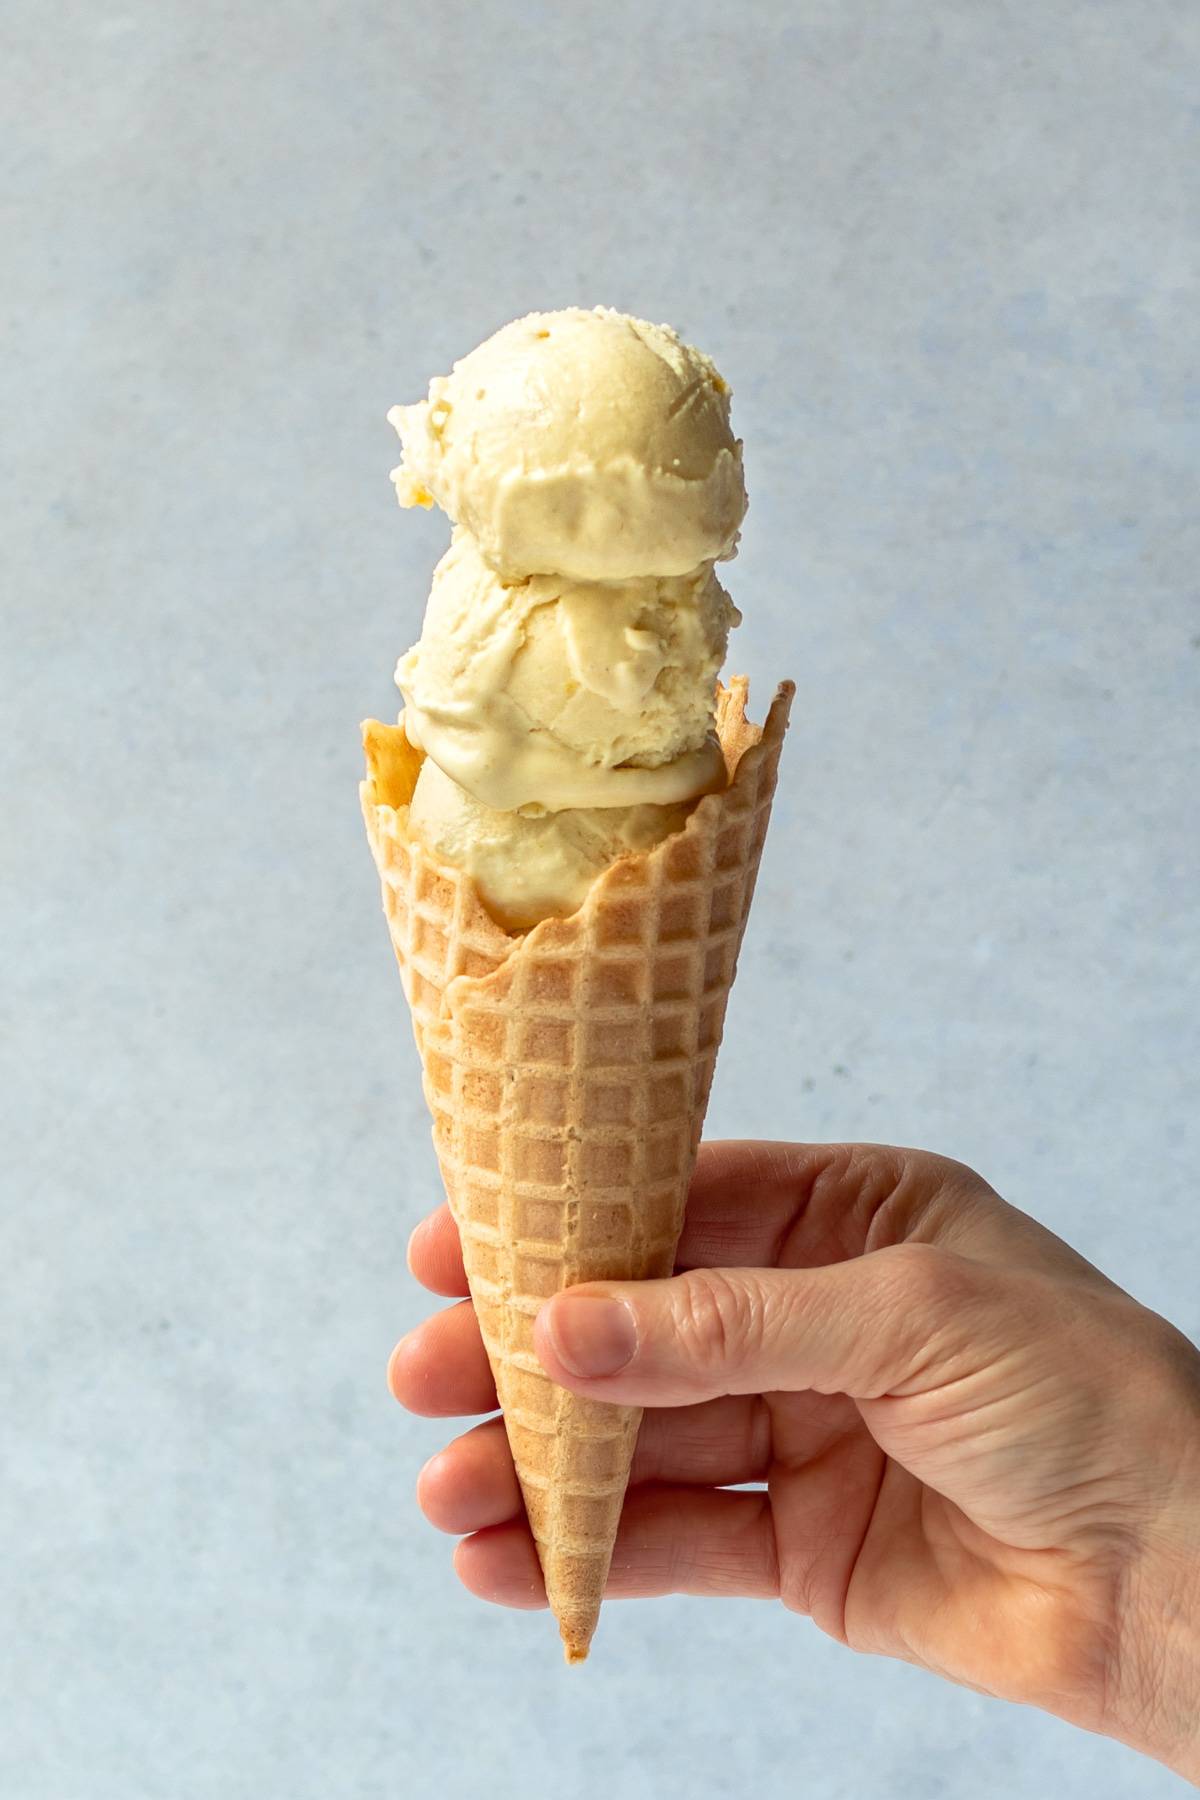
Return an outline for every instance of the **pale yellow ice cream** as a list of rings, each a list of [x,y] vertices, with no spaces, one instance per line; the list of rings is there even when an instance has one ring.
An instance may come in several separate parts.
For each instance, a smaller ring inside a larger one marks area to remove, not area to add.
[[[741,447],[729,427],[729,389],[708,357],[682,342],[673,331],[603,308],[529,314],[505,327],[431,383],[428,400],[388,413],[402,440],[402,462],[393,475],[401,505],[437,505],[472,534],[486,560],[509,577],[549,572],[587,581],[678,575],[733,554],[746,506]]]
[[[523,930],[552,915],[567,916],[581,904],[594,878],[622,855],[648,849],[684,825],[690,804],[575,809],[531,816],[489,808],[475,799],[427,757],[419,774],[407,817],[410,831],[436,855],[471,874],[488,909],[507,930]]]
[[[715,679],[724,660],[729,628],[740,618],[709,564],[690,575],[601,584],[542,574],[507,583],[484,561],[473,539],[460,528],[434,575],[421,641],[400,660],[395,677],[405,697],[407,735],[478,799],[493,808],[511,809],[535,803],[546,809],[676,802],[724,784],[724,765],[711,730]]]
[[[430,386],[429,400],[388,414],[403,438],[403,461],[394,476],[401,505],[440,505],[457,524],[450,548],[435,572],[422,637],[397,665],[407,736],[425,754],[408,814],[408,829],[436,856],[470,872],[496,920],[513,931],[579,907],[596,875],[622,855],[645,851],[681,828],[699,796],[725,786],[726,768],[712,728],[717,678],[737,612],[714,572],[714,561],[733,556],[746,504],[739,443],[729,429],[729,390],[709,360],[664,328],[600,308],[531,315],[501,330]]]

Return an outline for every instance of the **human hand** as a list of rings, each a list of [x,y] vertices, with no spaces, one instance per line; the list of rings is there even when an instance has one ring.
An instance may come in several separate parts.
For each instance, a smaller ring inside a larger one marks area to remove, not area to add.
[[[961,1165],[921,1152],[876,1147],[729,1143],[702,1149],[672,1280],[587,1284],[548,1300],[537,1320],[537,1351],[552,1378],[593,1398],[647,1407],[607,1591],[617,1597],[680,1593],[777,1597],[853,1648],[900,1657],[982,1691],[1038,1706],[1142,1749],[1200,1781],[1200,1351]],[[544,1605],[541,1580],[501,1422],[493,1419],[456,1440],[421,1471],[418,1499],[433,1524],[462,1535],[455,1566],[471,1591],[511,1606]],[[397,1345],[388,1371],[394,1394],[413,1411],[435,1415],[489,1412],[497,1399],[470,1303],[436,1314]],[[416,1228],[409,1251],[413,1273],[437,1294],[467,1293],[454,1225],[445,1206]]]

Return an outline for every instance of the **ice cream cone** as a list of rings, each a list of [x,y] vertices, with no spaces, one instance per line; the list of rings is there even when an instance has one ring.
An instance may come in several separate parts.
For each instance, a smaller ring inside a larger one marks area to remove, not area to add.
[[[745,719],[747,684],[739,677],[720,693],[716,724],[730,777],[729,787],[698,802],[682,830],[646,853],[624,857],[598,876],[579,911],[510,936],[486,913],[470,875],[437,860],[406,832],[406,809],[422,759],[399,726],[364,726],[368,774],[360,795],[421,1058],[437,1153],[549,1597],[571,1662],[584,1659],[598,1618],[641,1412],[581,1399],[548,1380],[532,1348],[533,1319],[546,1298],[576,1281],[662,1277],[672,1269],[728,998],[764,839],[793,688],[781,686],[762,729]]]

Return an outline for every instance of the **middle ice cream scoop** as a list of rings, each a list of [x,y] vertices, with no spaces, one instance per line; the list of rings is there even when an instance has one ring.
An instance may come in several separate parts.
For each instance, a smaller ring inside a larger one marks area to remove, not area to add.
[[[395,676],[405,698],[408,735],[448,774],[488,807],[508,810],[535,805],[543,809],[677,803],[724,784],[724,764],[711,729],[715,680],[724,659],[729,631],[740,617],[709,564],[683,577],[646,577],[619,583],[585,583],[551,574],[507,582],[486,563],[470,536],[460,530],[435,573],[421,639],[400,661]]]

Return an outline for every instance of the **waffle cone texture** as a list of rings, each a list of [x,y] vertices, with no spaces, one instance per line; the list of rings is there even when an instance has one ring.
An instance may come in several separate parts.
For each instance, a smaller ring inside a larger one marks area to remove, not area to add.
[[[422,758],[399,726],[365,723],[362,808],[422,1064],[433,1137],[547,1590],[570,1663],[586,1658],[608,1571],[642,1411],[579,1398],[548,1380],[533,1350],[533,1320],[544,1301],[562,1288],[587,1280],[653,1278],[671,1274],[730,991],[765,836],[793,687],[781,686],[761,729],[746,719],[747,682],[737,677],[719,693],[717,728],[730,778],[728,788],[699,801],[683,829],[650,851],[620,859],[597,877],[580,909],[513,936],[487,914],[471,876],[436,859],[407,832],[407,808]]]

